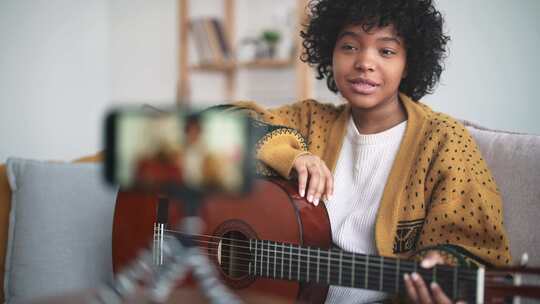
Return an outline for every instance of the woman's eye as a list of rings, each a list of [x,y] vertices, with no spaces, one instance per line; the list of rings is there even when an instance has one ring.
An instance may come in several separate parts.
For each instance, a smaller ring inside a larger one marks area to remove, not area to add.
[[[396,54],[396,52],[390,49],[384,49],[380,50],[380,53],[384,56],[391,56]]]
[[[348,51],[352,51],[356,50],[356,47],[352,46],[354,45],[347,44],[343,44],[341,47],[342,50]]]

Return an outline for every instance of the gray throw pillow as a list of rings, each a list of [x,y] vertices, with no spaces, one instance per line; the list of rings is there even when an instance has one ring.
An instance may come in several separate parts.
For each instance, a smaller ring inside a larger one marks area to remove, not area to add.
[[[96,287],[112,280],[112,265],[111,244],[113,216],[117,190],[104,184],[100,164],[55,163],[11,158],[7,162],[7,172],[12,194],[12,204],[7,254],[4,292],[8,303],[12,303],[33,298],[58,294],[76,290]]]

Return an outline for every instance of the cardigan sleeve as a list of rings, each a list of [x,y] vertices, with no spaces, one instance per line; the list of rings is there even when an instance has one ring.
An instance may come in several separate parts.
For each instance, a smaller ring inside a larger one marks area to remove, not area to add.
[[[285,178],[290,178],[293,165],[296,158],[305,154],[309,154],[306,141],[309,125],[311,105],[313,101],[307,100],[289,105],[285,105],[274,109],[267,109],[253,102],[239,102],[232,104],[232,109],[246,112],[250,117],[256,121],[259,126],[264,126],[264,130],[257,140],[256,149],[256,158],[261,162],[275,171],[281,176]],[[259,172],[265,172],[265,169],[258,166]]]
[[[234,108],[247,111],[250,116],[255,119],[273,125],[285,126],[297,130],[305,138],[307,138],[311,121],[312,112],[316,102],[313,100],[304,100],[291,104],[285,105],[275,108],[265,108],[254,102],[248,101],[244,101],[233,103]]]
[[[508,265],[511,261],[508,238],[503,223],[503,213],[501,196],[493,178],[476,144],[466,129],[456,125],[455,131],[449,132],[434,155],[426,184],[433,187],[426,187],[428,200],[427,204],[428,208],[424,224],[417,243],[417,249],[424,252],[428,249],[439,249],[452,255],[486,265]]]

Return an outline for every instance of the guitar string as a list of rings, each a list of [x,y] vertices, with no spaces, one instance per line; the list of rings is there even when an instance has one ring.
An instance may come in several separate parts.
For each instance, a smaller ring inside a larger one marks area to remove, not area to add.
[[[253,262],[252,267],[259,270],[262,262],[262,272],[268,271],[274,274],[274,268],[277,277],[280,272],[282,262],[285,268],[284,273],[286,273],[290,264],[294,274],[293,276],[298,276],[298,269],[300,269],[300,276],[307,277],[307,271],[316,269],[316,265],[323,263],[319,273],[327,271],[327,259],[324,258],[318,262],[313,260],[314,256],[308,260],[290,260],[286,258],[267,256],[255,264],[254,259],[238,258],[235,256],[231,258],[229,256],[229,261],[235,263],[245,272],[249,272],[249,264]],[[372,264],[368,264],[368,281],[376,278],[376,284],[379,284],[381,264],[375,262]],[[439,281],[448,281],[453,280],[454,273],[453,269],[446,269],[437,267],[437,277]],[[395,280],[396,268],[387,267],[383,262],[383,271],[386,270],[386,277],[383,276],[383,284],[388,285],[388,281],[395,286]],[[427,280],[432,279],[432,269],[417,269],[417,273]],[[355,277],[362,277],[366,269],[365,264],[357,263],[355,270]],[[337,264],[331,262],[330,278],[339,278]],[[341,271],[346,275],[342,277],[346,279],[352,277],[348,274],[352,273],[353,268],[342,264]],[[458,274],[458,279],[474,282],[476,278],[462,272]],[[217,256],[217,253],[209,253],[206,255],[214,257]],[[400,267],[400,272],[409,272],[404,269]],[[315,276],[316,272],[312,272],[309,276]],[[309,268],[306,264],[310,264]]]
[[[198,237],[199,236],[205,237],[209,239],[213,239],[218,240],[213,242],[207,241],[205,242],[210,243],[217,245],[223,240],[227,240],[232,241],[238,243],[244,243],[244,246],[235,245],[234,248],[250,250],[249,241],[235,239],[233,238],[218,237],[209,235],[201,234],[196,234],[192,235],[177,231],[173,230],[169,230],[165,229],[165,231],[170,232],[174,234],[178,234]],[[282,248],[289,250],[289,245],[294,246],[292,250],[304,252],[303,251],[308,251],[308,247],[302,247],[298,245],[290,243],[282,243],[271,241],[253,240],[252,243],[256,241],[260,243],[263,242],[267,242],[266,244],[273,242],[277,247]],[[327,249],[320,249],[324,252],[331,252],[332,256],[335,254],[339,254],[341,252],[339,250]],[[343,251],[343,257],[347,258],[351,258],[354,254],[349,252]],[[355,258],[361,258],[367,256],[364,254],[354,253]],[[381,259],[381,257],[377,256],[370,255],[370,260]],[[316,250],[318,247],[309,247],[309,250]],[[282,252],[275,249],[274,248],[273,252]],[[401,259],[401,261],[405,261],[410,262],[410,260]],[[337,258],[332,261],[339,261],[339,258]],[[268,248],[263,250],[268,251]],[[306,254],[301,256],[307,256]],[[394,259],[392,258],[386,258],[389,259]],[[298,254],[295,252],[296,256]]]
[[[412,265],[406,266],[409,264],[414,263],[414,261],[400,259],[401,263],[400,268],[404,270],[408,270],[421,269]],[[296,247],[293,253],[295,256],[308,257],[308,255],[302,253],[307,252],[308,248]],[[383,269],[395,270],[390,260],[398,260],[396,259],[383,257],[384,263]],[[340,254],[340,251],[334,250],[323,250],[323,252],[330,252],[331,256],[330,262],[340,262],[339,258],[334,257],[335,254]],[[362,261],[366,260],[365,255],[361,254],[354,254],[355,258],[355,264],[357,262],[362,263]],[[472,275],[472,277],[476,278],[475,270],[460,269],[460,273]],[[266,248],[261,249],[265,252],[276,254],[282,252],[282,250],[268,250],[268,242]],[[281,245],[275,242],[273,246],[289,251],[290,247],[286,245]],[[208,236],[206,237],[221,240],[225,239],[233,241],[248,242],[235,239],[227,238],[221,238],[213,236]],[[233,246],[229,244],[224,244],[232,248],[249,250],[249,247],[241,246]],[[375,256],[370,256],[369,260],[375,263],[377,259],[381,261],[381,257]],[[343,257],[352,259],[353,255],[352,253],[343,252]],[[218,242],[213,242],[205,241],[210,244],[217,245],[220,243]],[[180,234],[185,234],[180,232],[174,232]],[[437,270],[441,270],[440,265]],[[246,254],[250,257],[252,255]],[[314,250],[311,247],[310,250]]]
[[[211,244],[217,245],[223,240],[227,240],[239,243],[247,243],[248,246],[250,241],[245,241],[232,238],[219,237],[208,235],[200,234],[199,234],[193,236],[203,236],[209,239],[216,239],[219,241],[205,241],[206,243]],[[274,247],[285,248],[283,249],[289,250],[288,244],[270,241],[265,241],[268,249],[268,244],[270,244]],[[355,258],[364,259],[366,255],[362,254],[355,254],[343,251],[343,257],[348,258],[352,258],[353,254]],[[291,245],[296,246],[292,249],[296,251],[294,253],[297,257],[298,255],[297,251],[304,252],[308,252],[308,247],[298,247],[298,245],[290,244]],[[340,250],[329,250],[321,249],[325,252],[330,252],[333,258],[333,254],[340,254]],[[239,249],[243,249],[248,250],[251,248],[244,246],[239,246],[235,245],[234,248]],[[176,234],[189,235],[184,233],[173,230],[165,230]],[[373,261],[377,259],[381,259],[380,257],[371,255],[369,260]],[[278,253],[282,251],[274,249],[275,250],[262,249],[267,252],[274,252]],[[404,263],[412,263],[413,261],[409,260],[399,259]],[[391,258],[382,258],[387,260],[385,262],[391,263],[389,260],[398,260]],[[317,249],[316,247],[309,247],[309,250],[313,251]],[[299,254],[303,257],[307,257],[307,254]],[[336,259],[332,259],[332,261],[338,261],[341,259],[337,258]],[[229,244],[224,244],[227,246],[232,246]],[[257,240],[259,243],[264,241]],[[273,245],[270,243],[274,243]]]
[[[288,272],[288,264],[284,265],[284,272],[280,270],[281,265],[267,262],[266,258],[262,263],[252,264],[252,268],[256,273],[249,273],[249,263],[245,264],[235,264],[235,271],[240,271],[241,273],[263,277],[287,279],[295,281],[316,281],[321,283],[330,282],[335,285],[340,276],[335,268],[331,268],[329,277],[325,271],[320,276],[319,280],[314,279],[316,273],[308,274],[302,262],[299,269],[297,262],[292,265],[291,272]],[[371,265],[368,269],[367,283],[365,283],[364,269],[362,268],[355,273],[354,277],[357,284],[353,285],[353,283],[351,275],[341,275],[342,281],[341,286],[347,286],[361,288],[367,284],[367,289],[378,290],[382,287],[393,291],[396,286],[396,281],[395,277],[389,276],[385,276],[381,279],[380,275],[376,274],[373,270],[379,271],[380,266],[376,265]],[[438,274],[438,281],[449,285],[452,280],[453,283],[453,277],[447,276],[443,274]],[[419,272],[419,275],[429,282],[432,277],[428,274],[423,274]],[[403,280],[401,277],[398,285],[403,286]],[[207,256],[216,257],[216,254],[204,254]],[[459,278],[460,282],[468,279],[466,278]],[[470,278],[469,281],[474,282]]]
[[[268,253],[268,257],[272,252],[276,257],[276,259],[282,259],[288,262],[288,259],[280,257],[277,257],[278,253],[284,252],[285,255],[291,256],[290,251],[290,247],[287,247],[287,245],[277,245],[284,250],[269,250],[267,246],[263,246],[267,248],[257,248],[257,253],[264,252]],[[324,260],[337,263],[341,260],[334,257],[335,254],[339,254],[339,251],[331,250],[324,250],[320,251],[323,253],[330,252],[330,260],[328,259],[328,255],[325,257],[321,256]],[[292,256],[303,258],[308,257],[308,255],[302,253],[307,250],[300,247],[293,247],[293,251]],[[249,247],[242,246],[238,246],[222,243],[222,247],[223,246],[236,249],[243,249],[249,252]],[[216,242],[208,241],[198,240],[199,243],[205,243],[216,247],[211,249],[217,251],[217,248],[220,242]],[[242,253],[241,251],[236,253],[247,257],[249,258],[243,258],[244,261],[253,261],[249,257],[253,256],[249,253]],[[362,261],[359,260],[365,260],[359,253],[357,256],[356,254],[355,265],[357,261],[359,266],[361,266]],[[390,261],[386,260],[384,264],[384,269],[393,269],[390,265]],[[310,264],[317,264],[316,261],[310,261]],[[344,251],[343,257],[347,258]],[[370,260],[374,262],[375,257]],[[310,260],[316,256],[311,256]],[[217,253],[213,253],[213,255],[217,255]],[[352,257],[352,252],[349,256]],[[229,239],[234,241],[236,239]],[[378,265],[377,267],[380,267],[380,263]]]
[[[342,264],[341,269],[347,271],[352,270],[352,261],[342,260],[334,258],[334,254],[340,254],[336,251],[330,251],[330,258],[324,256],[319,256],[319,263],[315,260],[316,256],[293,252],[293,253],[281,251],[270,250],[266,248],[261,249],[257,248],[258,252],[268,253],[265,259],[275,260],[278,262],[287,261],[296,263],[301,263],[301,265],[307,264],[314,265],[320,264],[321,259],[323,262],[330,263],[331,267],[336,266],[339,261]],[[396,263],[388,259],[371,260],[372,264],[366,263],[367,259],[359,255],[357,260],[355,255],[354,263],[356,267],[365,268],[365,264],[368,264],[368,268],[370,267],[380,271],[382,261],[382,268],[388,272],[395,272],[399,269],[393,265]],[[405,272],[411,272],[415,270],[415,268],[411,261],[402,261],[400,267],[401,270]],[[453,268],[446,266],[438,266],[437,269],[438,273],[447,272],[453,274]],[[467,275],[471,275],[471,272],[467,272],[461,271],[461,275],[465,280]],[[422,271],[431,273],[431,269],[417,269],[417,271]],[[293,256],[296,257],[300,257],[299,260],[291,260]],[[250,257],[252,256],[248,253],[242,255]],[[476,278],[473,271],[471,278]],[[228,243],[225,247],[231,247]],[[242,260],[250,260],[244,258]],[[217,250],[215,247],[213,251]]]
[[[301,262],[299,267],[297,262],[291,263],[284,263],[282,272],[280,262],[274,262],[272,257],[267,257],[260,262],[251,264],[251,268],[254,273],[250,273],[250,264],[253,260],[233,258],[228,260],[234,263],[234,270],[242,273],[261,277],[265,277],[285,279],[296,281],[316,281],[322,283],[330,283],[345,286],[360,288],[367,286],[367,289],[377,290],[386,289],[393,291],[396,287],[396,277],[388,273],[381,278],[380,273],[380,264],[369,265],[367,268],[368,275],[366,284],[365,267],[358,267],[354,275],[355,284],[353,285],[352,267],[347,272],[344,267],[341,269],[342,273],[340,281],[339,269],[331,268],[329,274],[326,272],[325,265],[321,269],[319,280],[315,279],[316,272],[308,273],[305,261]],[[453,281],[453,271],[443,272],[439,268],[437,271],[437,280],[441,285],[443,289],[449,288]],[[430,282],[433,278],[429,269],[418,269],[417,273],[426,281]],[[475,278],[467,277],[460,273],[458,279],[460,282],[467,281],[471,283],[475,283]],[[398,282],[399,286],[403,286],[403,278],[398,278]],[[217,258],[217,254],[207,253],[206,256]],[[292,266],[289,273],[289,264]],[[337,284],[338,280],[343,283]],[[227,271],[222,268],[225,273]]]
[[[236,243],[243,243],[244,246],[235,245],[234,248],[250,250],[249,246],[250,242],[249,240],[242,240],[234,238],[219,237],[205,234],[195,234],[191,235],[180,231],[168,229],[164,229],[164,231],[175,234],[199,237],[204,237],[208,239],[217,240],[211,242],[209,241],[205,241],[210,244],[218,245],[221,241],[226,240]],[[282,248],[289,250],[290,245],[294,246],[292,250],[295,250],[294,254],[298,255],[296,251],[307,252],[308,250],[313,251],[317,250],[317,247],[310,247],[312,246],[303,247],[299,245],[290,243],[278,242],[266,240],[260,240],[252,239],[252,246],[255,241],[260,245],[264,241],[267,248],[269,243],[270,244],[281,249]],[[354,253],[331,249],[321,249],[322,252],[331,252],[332,257],[332,261],[339,261],[339,258],[333,258],[334,254],[339,254],[342,252],[344,258],[351,258],[353,257],[363,259],[368,255],[370,262],[382,258],[379,256],[362,254],[360,253]],[[390,263],[390,260],[399,260],[396,258],[392,258],[382,257],[386,262]],[[411,263],[414,261],[406,259],[398,259],[403,263]],[[281,250],[274,249],[273,251],[263,250],[270,252],[281,252]],[[302,257],[307,257],[307,255],[301,254]],[[461,268],[460,270],[466,270],[466,268]],[[474,273],[476,271],[470,271]]]
[[[285,252],[281,250],[270,250],[267,243],[266,248],[257,248],[257,252],[264,252],[269,254],[265,258],[265,260],[273,260],[281,262],[282,261],[296,264],[300,263],[301,264],[300,268],[306,268],[308,263],[310,264],[310,268],[315,267],[321,263],[313,260],[316,256],[310,254],[309,259],[301,260],[300,262],[277,256],[282,254],[290,256],[289,247],[280,246]],[[398,269],[394,265],[388,258],[386,260],[375,256],[371,256],[372,258],[368,260],[374,264],[368,265],[368,269],[372,268],[379,271],[381,267],[380,262],[382,259],[383,263],[383,271],[394,272]],[[402,260],[400,267],[401,271],[406,272],[412,272],[416,269],[418,273],[420,271],[432,273],[432,269],[425,269],[411,265],[412,261],[406,260]],[[330,253],[330,260],[328,257],[320,256],[322,260],[330,263],[331,265],[339,262],[341,260],[333,255],[341,253],[338,251],[330,250],[328,251],[323,251]],[[461,280],[462,279],[476,280],[476,276],[473,271],[465,269],[461,269],[458,274]],[[303,258],[309,257],[308,255],[302,253],[307,250],[300,247],[296,247],[293,252],[292,256]],[[367,260],[367,259],[361,255],[355,255],[355,266],[365,268],[363,263]],[[443,275],[444,272],[449,272],[453,277],[453,268],[445,269],[438,265],[437,269],[438,275]],[[247,262],[244,266],[249,268],[249,263],[254,261],[255,259],[235,257],[236,261],[242,261]],[[342,264],[351,264],[351,268],[345,265],[341,267],[342,271],[352,271],[352,262],[342,261]],[[241,248],[249,250],[249,247],[239,246],[235,246],[223,243],[222,246],[236,249]],[[219,242],[202,241],[199,239],[199,243],[205,243],[218,246]],[[208,256],[216,257],[218,253],[209,253]],[[243,255],[249,257],[253,256],[248,253]],[[274,256],[269,256],[272,252]],[[348,256],[353,257],[352,253]],[[217,237],[211,237],[213,238],[220,239]],[[213,251],[218,249],[216,247]]]
[[[260,251],[269,253],[274,252],[275,257],[267,256],[260,263],[252,264],[252,270],[259,270],[258,276],[267,277],[272,277],[286,279],[290,280],[296,277],[298,281],[303,281],[331,282],[335,285],[337,281],[343,280],[342,286],[360,287],[367,286],[368,289],[377,290],[384,289],[393,290],[403,285],[402,279],[390,276],[384,276],[382,277],[372,270],[380,271],[381,265],[372,258],[373,264],[367,267],[368,271],[367,282],[363,281],[365,277],[363,273],[366,267],[361,267],[361,264],[357,264],[361,270],[358,275],[354,275],[354,279],[362,283],[353,285],[353,276],[341,276],[341,280],[338,271],[332,263],[335,259],[330,259],[331,270],[329,274],[323,274],[319,280],[312,278],[316,275],[313,273],[308,276],[308,263],[311,265],[316,264],[310,269],[315,269],[317,262],[312,258],[305,261],[290,261],[284,266],[288,268],[292,265],[290,274],[287,271],[288,269],[281,270],[282,257],[278,257],[276,253],[282,252],[268,249],[270,242],[266,240],[267,244],[262,249],[256,248]],[[240,259],[234,256],[231,260],[237,262],[237,271],[242,271],[249,274],[250,267],[250,263],[254,262],[254,258],[248,259]],[[448,284],[453,283],[454,270],[448,271],[438,268],[438,273],[437,277],[439,282]],[[220,242],[206,241],[199,238],[199,243],[205,243],[216,246],[206,254],[208,256],[217,257],[217,246]],[[418,268],[417,271],[419,275],[428,281],[433,278],[431,270]],[[458,276],[459,281],[466,281],[475,282],[476,276],[468,277],[462,270]],[[221,238],[213,236],[207,236],[207,239],[214,239],[221,240],[225,239],[242,242],[248,242],[229,238]],[[233,248],[241,248],[248,249],[248,247],[242,246],[234,246],[222,242],[222,246]],[[298,253],[294,252],[293,255],[307,256],[300,253],[303,249],[297,246]],[[394,267],[385,266],[387,263],[383,263],[383,269],[394,271]],[[342,267],[341,272],[352,272],[352,268]],[[327,252],[332,256],[337,252],[331,250]],[[281,246],[274,242],[274,246]],[[348,279],[351,284],[346,284]],[[444,289],[445,284],[441,285]],[[283,261],[287,261],[284,257]],[[277,266],[278,260],[280,264]],[[184,234],[182,233],[175,232],[179,234]],[[262,241],[260,244],[263,245]]]

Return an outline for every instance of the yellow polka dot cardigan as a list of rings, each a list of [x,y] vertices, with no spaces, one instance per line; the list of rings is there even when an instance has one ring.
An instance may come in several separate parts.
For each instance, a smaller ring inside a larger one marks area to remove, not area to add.
[[[500,194],[493,178],[485,163],[475,142],[462,124],[444,114],[435,112],[425,105],[399,94],[407,113],[408,121],[406,131],[387,181],[376,220],[375,241],[380,255],[407,257],[434,249],[444,252],[448,263],[456,263],[458,257],[490,265],[504,265],[511,262],[507,236],[503,224],[503,212]],[[294,159],[302,154],[311,153],[322,158],[330,169],[334,170],[340,151],[350,113],[350,106],[346,104],[340,105],[322,104],[313,100],[307,100],[269,110],[251,102],[240,102],[235,104],[236,108],[248,109],[251,116],[266,123],[291,128],[298,132],[288,132],[278,128],[268,132],[259,142],[257,148],[257,158],[282,176],[289,179]]]

